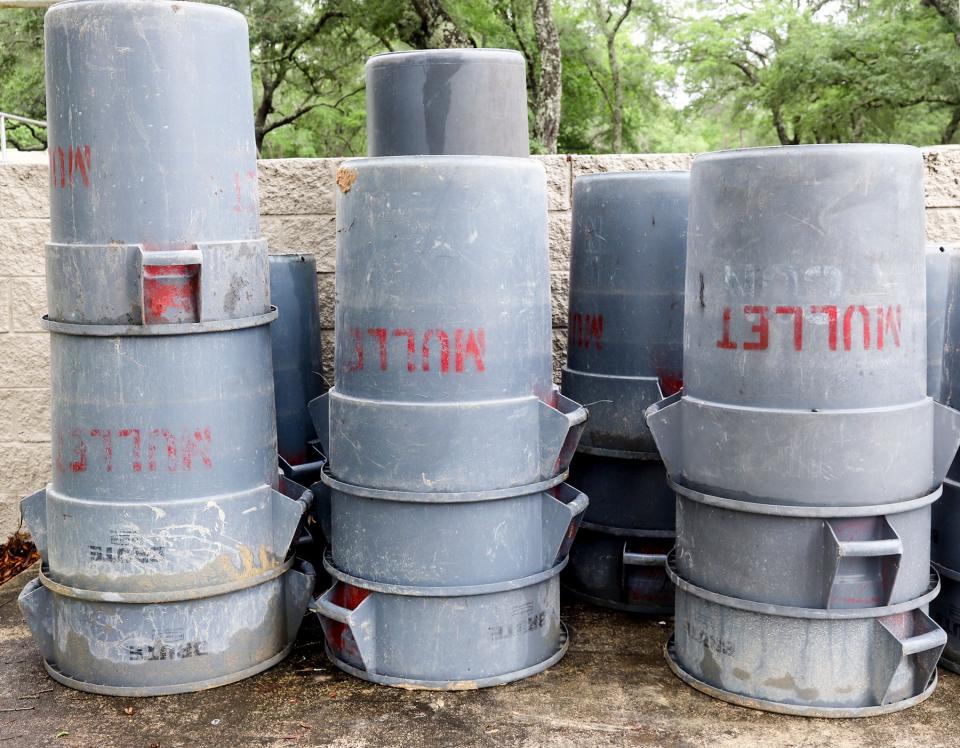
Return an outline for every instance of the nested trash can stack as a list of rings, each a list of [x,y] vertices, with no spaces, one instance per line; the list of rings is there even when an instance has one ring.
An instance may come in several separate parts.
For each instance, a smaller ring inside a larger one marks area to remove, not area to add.
[[[310,254],[288,252],[269,255],[270,298],[278,313],[278,319],[271,324],[271,336],[277,428],[277,444],[280,466],[286,476],[300,483],[310,484],[319,479],[319,471],[323,464],[323,445],[320,444],[308,412],[308,403],[325,392],[323,370],[316,259]]]
[[[957,279],[958,267],[953,263],[952,258],[955,250],[946,244],[928,244],[926,248],[926,263],[927,359],[927,394],[937,402],[948,403],[948,395],[944,373],[944,354],[948,312],[948,304],[954,297],[952,287]]]
[[[932,397],[943,397],[952,408],[960,401],[960,290],[960,261],[955,248],[947,245],[933,245],[928,248],[927,261],[929,358],[928,388]],[[960,672],[960,547],[960,461],[954,461],[944,482],[942,498],[933,506],[932,551],[933,564],[940,576],[942,588],[940,594],[931,604],[931,615],[947,633],[947,642],[940,660],[941,665],[955,672]]]
[[[689,186],[689,172],[634,172],[581,176],[574,182],[567,360],[562,376],[562,393],[589,408],[590,417],[571,465],[570,482],[590,495],[590,506],[583,519],[563,577],[564,586],[574,597],[607,607],[648,614],[671,613],[675,594],[665,570],[666,555],[674,543],[674,495],[643,415],[645,409],[682,386],[683,295]]]
[[[677,494],[677,545],[667,570],[677,587],[675,632],[667,653],[671,667],[684,681],[718,698],[771,711],[832,717],[861,716],[898,710],[924,700],[936,685],[936,664],[947,637],[926,612],[940,585],[930,570],[930,510],[958,444],[958,414],[927,397],[924,225],[921,154],[906,146],[844,145],[734,151],[698,157],[692,169],[686,278],[683,391],[648,409],[647,418]]]
[[[19,602],[50,674],[61,683],[87,691],[132,696],[182,692],[229,683],[267,668],[289,652],[313,587],[314,570],[296,563],[288,552],[311,500],[311,493],[278,478],[269,324],[277,314],[270,308],[266,244],[260,237],[247,30],[243,16],[223,8],[180,1],[60,3],[47,13],[45,24],[52,236],[46,254],[52,381],[53,480],[22,503],[23,515],[43,558],[43,573],[23,589]]]
[[[522,56],[497,50],[449,50],[378,56],[367,63],[370,158],[347,160],[337,174],[337,278],[335,386],[310,406],[330,460],[318,509],[331,542],[325,565],[335,584],[314,604],[324,627],[328,656],[343,670],[376,683],[428,688],[463,689],[497,685],[538,673],[558,660],[567,648],[559,610],[559,575],[588,498],[563,482],[587,412],[554,389],[552,382],[546,181],[543,166],[526,159],[525,77]]]

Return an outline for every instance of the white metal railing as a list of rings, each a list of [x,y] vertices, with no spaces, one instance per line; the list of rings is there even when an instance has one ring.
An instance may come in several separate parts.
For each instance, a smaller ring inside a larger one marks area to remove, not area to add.
[[[37,126],[48,127],[46,122],[10,114],[0,111],[0,163],[6,162],[7,156],[6,121],[9,120]]]

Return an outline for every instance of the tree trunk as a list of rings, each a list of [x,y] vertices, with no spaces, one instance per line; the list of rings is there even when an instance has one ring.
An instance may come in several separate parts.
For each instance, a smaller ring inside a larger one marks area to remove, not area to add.
[[[552,16],[551,0],[534,0],[533,22],[540,55],[540,68],[538,78],[538,94],[536,104],[536,114],[535,135],[547,153],[556,154],[561,112],[562,82],[562,68],[560,42],[556,26]]]
[[[612,130],[612,148],[614,153],[622,153],[623,125],[623,90],[620,65],[616,50],[616,30],[607,37],[608,58],[610,67],[613,92]]]
[[[266,128],[268,116],[273,112],[273,100],[276,89],[276,84],[268,78],[265,69],[261,69],[261,76],[262,94],[261,101],[254,114],[255,137],[255,141],[258,154],[262,153],[262,144],[267,131]]]
[[[941,144],[948,145],[952,143],[960,126],[960,106],[953,109],[951,118],[942,135]]]
[[[456,23],[443,7],[439,0],[413,0],[412,4],[416,13],[420,17],[424,33],[424,40],[428,48],[448,48],[471,47],[476,46],[472,39],[458,27]]]
[[[797,145],[800,143],[799,132],[799,123],[794,121],[794,133],[792,138],[788,133],[779,107],[774,107],[772,111],[773,122],[781,145]]]

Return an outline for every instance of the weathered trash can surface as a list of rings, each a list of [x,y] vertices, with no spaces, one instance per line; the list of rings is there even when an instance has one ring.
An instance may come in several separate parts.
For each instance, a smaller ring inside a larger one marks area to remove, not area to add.
[[[370,583],[345,574],[328,563],[324,564],[336,583],[311,605],[320,616],[327,642],[327,653],[334,664],[351,674],[380,684],[442,690],[466,690],[505,684],[540,672],[558,661],[567,650],[567,636],[560,619],[558,575],[566,561],[551,569],[525,578],[494,584],[471,586],[417,587]]]
[[[246,20],[239,13],[222,7],[186,2],[112,0],[108,2],[68,2],[52,7],[45,20],[52,237],[45,250],[49,315],[55,320],[91,324],[148,324],[156,322],[194,322],[252,316],[269,311],[266,246],[260,238],[256,164]]]
[[[867,608],[906,602],[925,593],[929,585],[931,505],[941,496],[939,490],[928,496],[894,504],[855,508],[786,507],[731,500],[722,500],[678,486],[676,565],[678,574],[691,582],[714,592],[764,603],[826,609]]]
[[[107,0],[100,2],[64,2],[50,8],[45,18],[47,103],[51,172],[51,229],[53,242],[103,245],[144,243],[152,245],[260,238],[256,162],[247,24],[241,13],[216,5],[160,0]]]
[[[270,306],[266,245],[260,238],[246,22],[234,11],[195,3],[115,0],[59,3],[45,16],[53,237],[46,250],[49,313],[43,324],[51,334],[53,479],[20,504],[43,561],[41,578],[24,589],[20,605],[52,677],[79,690],[135,696],[190,691],[232,682],[270,667],[288,653],[314,583],[313,570],[296,570],[290,551],[312,502],[312,493],[278,474],[270,322],[278,316]]]
[[[77,590],[53,591],[40,578],[29,583],[22,591],[18,602],[40,649],[48,673],[59,682],[80,690],[117,696],[148,696],[189,692],[231,683],[261,672],[283,659],[290,651],[312,593],[315,573],[307,563],[254,586],[205,598],[161,604],[147,604],[107,598],[93,599],[77,596]]]
[[[941,578],[943,588],[941,594],[931,605],[931,615],[947,631],[948,639],[940,664],[954,672],[960,672],[960,481],[960,460],[955,460],[943,485],[943,498],[933,506],[932,535],[932,558]],[[938,324],[937,311],[942,311],[942,345],[937,349],[931,346],[929,361],[932,369],[939,354],[942,358],[940,369],[931,375],[940,374],[940,394],[948,405],[955,408],[960,399],[960,310],[960,289],[957,282],[960,277],[960,261],[952,247],[944,247],[941,253],[938,246],[928,249],[928,283],[933,281],[938,284],[928,289],[928,310],[933,303],[929,322],[930,326]]]
[[[545,179],[542,166],[525,160],[487,157],[404,157],[347,161],[339,172],[336,385],[329,393],[329,416],[325,397],[312,406],[315,424],[322,433],[329,423],[329,460],[335,477],[349,484],[400,491],[478,491],[533,484],[562,472],[557,462],[587,414],[553,392]]]
[[[923,225],[922,161],[919,150],[905,146],[847,145],[743,150],[700,156],[693,165],[685,306],[684,389],[682,398],[665,401],[648,413],[648,422],[675,481],[724,497],[767,502],[839,506],[890,502],[926,495],[940,483],[957,445],[956,416],[926,397],[926,310]]]
[[[392,584],[427,586],[450,586],[487,584],[524,577],[550,569],[565,558],[588,502],[586,495],[557,479],[532,486],[526,494],[513,491],[453,494],[392,492],[349,486],[324,475],[324,479],[331,487],[330,534],[335,540],[331,548],[332,562],[345,573],[367,580]]]
[[[269,255],[271,303],[278,308],[278,318],[270,327],[272,350],[277,428],[277,447],[280,457],[292,466],[316,460],[319,456],[311,445],[317,436],[307,409],[307,404],[325,390],[322,375],[322,358],[316,261],[312,255],[297,253]]]
[[[147,586],[153,591],[182,592],[201,586],[240,585],[283,564],[305,508],[297,499],[278,493],[268,315],[249,326],[214,332],[140,336],[110,335],[110,327],[48,323],[51,330],[53,474],[49,488],[24,503],[24,514],[32,533],[43,536],[51,577],[64,584],[94,590],[132,592]],[[222,373],[215,377],[196,375],[214,370]]]
[[[574,181],[567,361],[562,373],[562,392],[589,407],[590,417],[571,465],[571,482],[592,497],[580,532],[562,581],[572,594],[591,602],[633,612],[662,614],[672,609],[671,586],[663,567],[674,526],[674,497],[643,414],[646,408],[682,386],[683,303],[689,185],[689,172],[632,172],[583,176]]]
[[[626,530],[619,528],[602,528],[582,522],[570,551],[570,559],[562,578],[565,594],[588,603],[618,610],[646,615],[671,615],[674,607],[674,589],[665,572],[666,556],[674,544],[673,532],[660,533],[656,531]]]
[[[821,717],[863,717],[899,710],[925,700],[936,686],[936,664],[947,638],[925,611],[940,590],[936,580],[925,595],[907,603],[877,608],[839,611],[764,605],[719,595],[690,584],[671,572],[671,578],[678,587],[676,603],[678,626],[667,651],[671,669],[688,684],[711,695],[744,706],[790,714]]]
[[[944,245],[934,244],[927,246],[926,261],[928,376],[928,395],[938,402],[947,402],[947,393],[944,385],[943,368],[948,296],[950,287],[958,278],[951,260],[953,249]]]
[[[809,716],[860,717],[900,710],[925,700],[936,686],[936,663],[948,637],[926,613],[940,586],[929,567],[931,510],[960,438],[957,413],[927,396],[927,299],[920,153],[908,147],[847,145],[745,150],[700,156],[693,165],[685,303],[684,390],[647,409],[646,416],[677,494],[676,547],[667,572],[677,588],[675,635],[666,652],[671,668],[683,681],[717,698],[764,710]]]
[[[563,371],[562,392],[578,402],[589,403],[590,419],[581,439],[581,446],[640,452],[657,451],[643,417],[644,409],[666,395],[674,394],[682,384],[683,306],[686,233],[690,176],[688,172],[643,172],[588,175],[574,181],[567,361]]]
[[[366,64],[367,129],[368,155],[374,157],[405,155],[482,155],[524,157],[529,156],[528,117],[525,60],[518,51],[493,49],[439,49],[385,54],[371,57]]]
[[[930,615],[943,629],[947,635],[947,642],[942,653],[939,665],[955,673],[960,673],[960,573],[941,565],[934,564],[940,576],[942,586],[940,594],[930,604]]]
[[[619,528],[626,530],[673,532],[675,508],[674,493],[667,483],[667,476],[662,462],[652,453],[625,453],[625,456],[613,457],[580,450],[576,453],[571,463],[568,481],[590,497],[590,508],[583,520],[596,529]]]

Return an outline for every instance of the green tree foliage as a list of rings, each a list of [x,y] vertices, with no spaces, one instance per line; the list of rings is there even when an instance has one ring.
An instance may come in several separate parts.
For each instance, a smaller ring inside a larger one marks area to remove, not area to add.
[[[955,0],[523,0],[215,0],[246,13],[250,23],[257,140],[264,157],[354,155],[365,151],[363,60],[371,54],[407,49],[465,46],[514,48],[525,56],[533,151],[579,152],[700,150],[777,143],[892,141],[925,145],[960,141],[960,8]],[[0,111],[44,119],[42,10],[0,10]],[[45,130],[10,124],[8,129],[10,144],[23,149],[45,147]]]
[[[42,121],[45,117],[46,106],[44,85],[43,34],[43,12],[37,10],[13,9],[0,12],[0,111]],[[7,125],[7,138],[10,145],[21,150],[43,150],[46,146],[46,129],[9,121]]]
[[[926,144],[952,141],[956,134],[960,65],[960,52],[949,22],[927,4],[910,0],[876,0],[872,2],[743,0],[737,3],[701,2],[696,17],[681,26],[673,56],[683,70],[686,91],[692,98],[692,109],[705,117],[707,111],[721,112],[737,129],[743,144],[884,141],[897,141]]]

